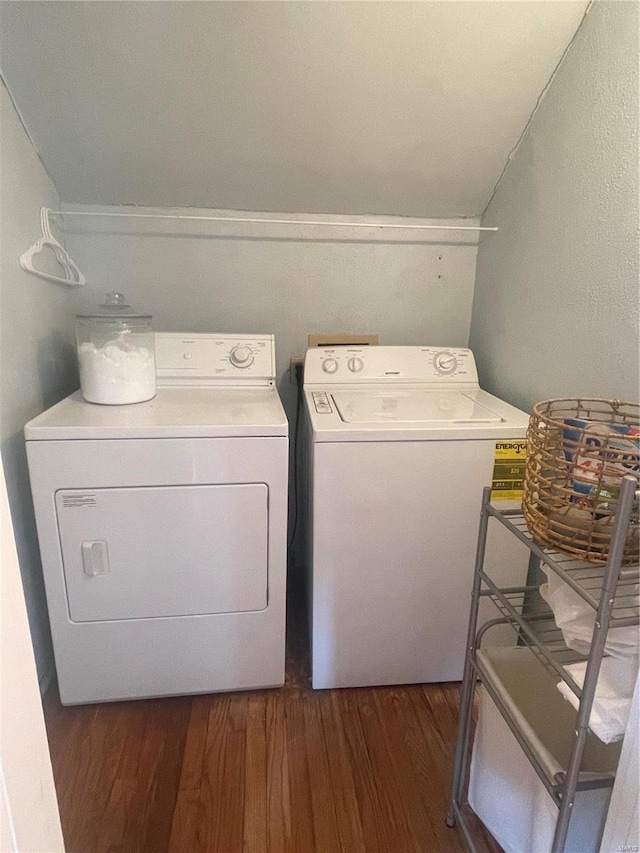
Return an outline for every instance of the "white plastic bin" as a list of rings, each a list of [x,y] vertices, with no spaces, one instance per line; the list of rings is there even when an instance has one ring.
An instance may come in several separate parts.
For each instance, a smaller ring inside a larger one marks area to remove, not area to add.
[[[507,853],[549,853],[559,812],[557,807],[487,691],[482,688],[480,713],[473,748],[469,789],[470,805]],[[526,647],[484,650],[478,653],[478,661],[486,678],[512,712],[538,759],[550,776],[566,767],[572,744],[576,713],[558,692],[554,678]],[[566,853],[598,853],[611,792],[610,788],[577,792],[565,849]],[[605,745],[589,733],[582,769],[589,772],[611,772],[616,768],[621,744]]]

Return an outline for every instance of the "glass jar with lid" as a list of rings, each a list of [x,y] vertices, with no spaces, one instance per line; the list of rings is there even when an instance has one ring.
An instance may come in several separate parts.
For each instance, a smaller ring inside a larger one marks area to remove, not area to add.
[[[84,399],[92,403],[115,405],[143,402],[154,397],[156,393],[156,378],[154,336],[151,324],[152,316],[134,311],[121,293],[107,293],[105,301],[95,312],[76,314],[76,334],[81,390]]]

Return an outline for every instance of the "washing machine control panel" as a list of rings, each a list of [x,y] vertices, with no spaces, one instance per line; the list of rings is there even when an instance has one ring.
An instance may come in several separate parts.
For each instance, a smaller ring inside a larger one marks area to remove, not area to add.
[[[452,347],[400,346],[333,346],[308,349],[305,360],[305,383],[310,384],[403,382],[464,383],[478,383],[478,378],[473,353],[467,348]]]
[[[272,335],[222,335],[167,333],[155,333],[156,365],[158,384],[171,385],[193,385],[249,383],[254,384],[275,384],[275,354],[274,339]]]

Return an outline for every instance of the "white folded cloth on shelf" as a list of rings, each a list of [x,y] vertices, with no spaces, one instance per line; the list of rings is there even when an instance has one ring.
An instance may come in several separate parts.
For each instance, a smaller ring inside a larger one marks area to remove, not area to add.
[[[588,727],[603,743],[610,743],[620,740],[625,734],[633,694],[638,675],[639,659],[637,654],[632,657],[604,657],[602,660]],[[580,662],[563,668],[581,688],[583,684],[587,663]],[[556,685],[563,697],[577,709],[579,705],[578,698],[563,680]]]

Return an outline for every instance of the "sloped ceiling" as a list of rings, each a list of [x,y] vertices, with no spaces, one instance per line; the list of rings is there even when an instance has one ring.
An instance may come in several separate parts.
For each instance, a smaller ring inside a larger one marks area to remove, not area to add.
[[[437,217],[480,214],[539,97],[581,21],[587,2],[501,2],[214,2],[132,2],[2,1],[0,8],[0,62],[4,78],[35,145],[64,202],[210,207],[269,211],[392,214]]]

